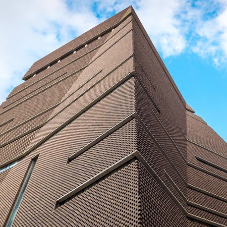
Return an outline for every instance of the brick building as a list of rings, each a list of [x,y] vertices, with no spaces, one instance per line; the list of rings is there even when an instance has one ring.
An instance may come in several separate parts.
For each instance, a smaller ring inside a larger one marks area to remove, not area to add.
[[[175,226],[227,226],[227,145],[186,103],[131,6],[111,18],[34,63],[23,78],[24,82],[14,89],[0,107],[0,226]]]

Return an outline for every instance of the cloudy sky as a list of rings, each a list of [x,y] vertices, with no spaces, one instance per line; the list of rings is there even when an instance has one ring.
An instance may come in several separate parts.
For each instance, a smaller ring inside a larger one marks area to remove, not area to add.
[[[227,141],[227,60],[227,0],[136,0],[95,0],[19,0],[0,0],[0,103],[5,100],[12,88],[21,83],[21,79],[32,63],[118,12],[130,5],[133,6],[171,74],[188,104],[216,131]]]

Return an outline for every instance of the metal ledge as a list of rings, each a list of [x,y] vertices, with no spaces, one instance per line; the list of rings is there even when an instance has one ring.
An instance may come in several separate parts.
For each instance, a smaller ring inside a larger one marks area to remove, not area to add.
[[[187,200],[187,199],[183,194],[179,188],[177,186],[172,179],[168,174],[166,171],[165,173],[167,177],[174,187],[183,198],[186,202],[188,206],[189,205],[205,211],[219,216],[222,217],[227,218],[227,214],[223,213],[207,207],[201,205],[191,201]]]
[[[214,151],[199,144],[190,140],[191,139],[187,139],[187,141],[197,146],[210,152],[216,155],[225,159],[227,159],[227,157],[220,154]]]
[[[186,211],[181,204],[177,199],[171,192],[165,184],[160,178],[157,174],[149,165],[137,150],[136,150],[122,159],[117,162],[93,177],[89,180],[84,183],[61,197],[56,201],[56,208],[62,205],[77,194],[91,185],[95,183],[99,180],[123,165],[134,158],[137,158],[143,165],[146,169],[152,176],[161,186],[163,189],[171,198],[178,206],[181,211],[186,214],[187,213]]]
[[[129,122],[133,119],[135,118],[135,113],[132,114],[128,116],[117,124],[115,125],[111,128],[105,132],[101,135],[99,136],[91,142],[89,143],[78,151],[72,155],[68,157],[68,163],[70,162],[77,157],[86,151],[90,148],[98,143],[108,136],[110,135],[123,126]]]
[[[227,182],[227,178],[225,178],[221,176],[219,176],[219,175],[212,172],[204,169],[195,165],[196,164],[188,163],[188,167],[189,166],[200,171],[210,175],[214,177],[224,181]]]
[[[221,212],[215,211],[217,210],[211,209],[209,208],[193,202],[189,201],[187,201],[187,204],[194,207],[199,209],[202,210],[203,210],[210,213],[220,216],[220,217],[227,218],[227,214],[225,214]]]
[[[189,184],[186,186],[190,189],[201,193],[214,198],[227,203],[227,198],[222,197],[218,195],[205,190],[197,187],[193,185]]]
[[[109,129],[100,136],[99,136],[94,140],[86,145],[86,146],[82,148],[78,151],[70,156],[69,156],[67,161],[68,163],[70,162],[81,154],[108,136],[127,123],[131,120],[135,118],[140,123],[143,128],[148,134],[162,153],[163,155],[167,160],[176,172],[185,185],[186,185],[186,181],[181,174],[180,174],[175,166],[169,158],[163,149],[160,145],[156,140],[142,120],[140,118],[137,113],[134,113],[130,115],[116,125]]]
[[[219,216],[222,217],[227,218],[227,214],[222,213],[217,211],[201,205],[187,200],[187,199],[175,183],[166,171],[165,172],[166,176],[171,183],[178,192],[183,198],[184,200],[187,204],[188,205],[192,206],[205,211]],[[196,219],[204,222],[207,223],[211,224],[215,226],[221,226],[223,225],[219,225],[219,224],[205,219],[205,220],[201,218],[188,213],[187,215],[188,217],[190,216]]]
[[[14,118],[12,118],[7,121],[0,124],[0,127],[2,127],[14,120]]]
[[[200,157],[196,156],[195,156],[197,160],[203,163],[211,166],[226,173],[227,173],[227,169],[226,169],[215,164]]]
[[[96,175],[92,178],[63,196],[58,199],[57,199],[55,208],[59,207],[82,191],[84,190],[93,184],[95,184],[97,181],[111,173],[118,168],[122,166],[134,158],[138,159],[143,165],[146,169],[159,184],[168,195],[174,202],[178,207],[186,216],[186,217],[194,219],[200,221],[204,223],[210,224],[214,226],[220,227],[224,227],[224,225],[202,218],[192,214],[188,213],[182,205],[165,184],[159,177],[157,174],[149,165],[137,150],[132,153],[128,155],[100,173]],[[224,215],[226,214],[223,214],[208,208],[206,208],[208,212],[216,212],[216,214],[220,216]],[[205,206],[201,208],[205,209]],[[196,205],[198,204],[193,204]]]
[[[71,191],[58,199],[57,198],[56,205],[57,207],[63,205],[66,201],[74,196],[78,193],[92,184],[96,182],[107,175],[108,174],[112,172],[126,163],[136,157],[137,150],[117,162],[101,172],[90,179],[81,185]]]

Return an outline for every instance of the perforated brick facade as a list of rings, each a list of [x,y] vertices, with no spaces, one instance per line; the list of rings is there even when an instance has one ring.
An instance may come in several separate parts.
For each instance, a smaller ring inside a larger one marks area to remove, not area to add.
[[[131,6],[111,18],[33,64],[23,78],[26,81],[14,89],[0,108],[0,226],[175,226],[227,226],[227,145],[186,103]]]

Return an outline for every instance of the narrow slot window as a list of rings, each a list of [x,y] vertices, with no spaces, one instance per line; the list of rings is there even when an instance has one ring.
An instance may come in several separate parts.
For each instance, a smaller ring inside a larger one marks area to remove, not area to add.
[[[16,199],[10,214],[8,218],[8,220],[5,226],[7,227],[11,227],[15,218],[17,212],[19,208],[21,202],[23,198],[25,191],[25,190],[27,186],[33,171],[38,157],[34,157],[31,162],[25,178],[22,185],[18,195],[17,199]]]
[[[11,163],[3,168],[0,169],[0,173],[5,171],[11,168],[16,165],[19,161],[14,161],[16,162]]]

